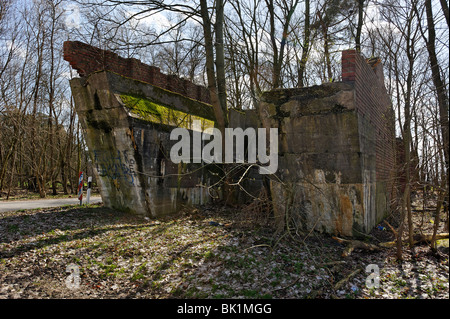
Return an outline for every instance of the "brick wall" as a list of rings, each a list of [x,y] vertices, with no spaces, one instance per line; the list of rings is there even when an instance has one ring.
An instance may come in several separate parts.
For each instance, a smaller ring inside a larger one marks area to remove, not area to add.
[[[395,177],[395,142],[394,113],[384,83],[383,67],[379,59],[366,59],[359,54],[354,50],[347,50],[342,52],[342,81],[347,82],[354,83],[355,87],[355,105],[359,116],[363,118],[362,122],[372,127],[370,137],[375,148],[376,160],[376,175],[377,181],[387,181],[391,187]]]
[[[159,68],[147,65],[136,59],[132,58],[123,58],[113,52],[100,49],[78,41],[66,41],[64,44],[64,58],[78,73],[82,77],[86,76],[97,71],[107,70],[118,74],[154,85],[183,95],[193,99],[207,103],[210,103],[210,99],[208,89],[202,86],[196,85],[187,80],[179,78],[174,75],[168,75],[161,73]]]
[[[341,62],[342,66],[342,81],[345,82],[353,82],[355,81],[356,71],[356,61],[355,63],[356,55],[356,51],[354,50],[346,50],[342,52],[342,58]]]

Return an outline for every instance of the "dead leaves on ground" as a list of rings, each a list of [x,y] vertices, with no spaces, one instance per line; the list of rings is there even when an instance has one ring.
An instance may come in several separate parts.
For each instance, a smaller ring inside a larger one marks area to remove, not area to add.
[[[342,258],[341,254],[345,247],[326,236],[314,234],[300,244],[289,239],[279,240],[271,238],[271,233],[260,229],[256,231],[235,226],[230,218],[231,214],[222,214],[209,208],[208,214],[198,208],[193,218],[189,214],[166,220],[156,221],[140,219],[102,207],[80,208],[72,207],[5,213],[0,216],[0,298],[390,298],[411,297],[448,298],[448,261],[435,260],[431,258],[415,259],[413,267],[407,268],[408,262],[400,266],[392,260],[389,249],[367,253],[356,249],[349,257]],[[376,291],[365,288],[366,273],[362,270],[370,263],[380,265],[382,286]],[[69,289],[64,282],[69,275],[65,269],[70,263],[79,266],[80,285],[78,289]]]

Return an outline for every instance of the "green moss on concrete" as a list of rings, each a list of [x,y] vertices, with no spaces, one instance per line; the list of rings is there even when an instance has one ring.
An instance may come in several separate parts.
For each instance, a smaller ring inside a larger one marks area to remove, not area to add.
[[[125,106],[133,113],[139,115],[139,117],[147,121],[168,125],[190,129],[193,120],[197,120],[201,121],[204,128],[210,127],[214,127],[214,122],[205,118],[199,116],[193,115],[161,105],[144,97],[128,94],[121,94],[120,97]]]
[[[199,115],[200,114],[207,119],[214,120],[215,118],[213,109],[211,105],[204,102],[193,99],[176,92],[171,91],[157,86],[153,86],[153,93],[158,94],[161,98],[167,95],[176,95],[189,110],[190,110],[191,114]]]
[[[113,72],[109,70],[102,70],[91,73],[89,76],[96,73],[105,72],[119,76],[122,78],[135,83],[135,87],[139,87],[138,83],[144,83],[152,86],[152,89],[156,96],[160,98],[164,98],[166,96],[176,96],[180,101],[181,99],[182,104],[186,106],[190,113],[212,121],[214,121],[215,117],[212,105],[205,102],[194,99],[186,96],[179,93],[168,90],[147,82],[133,78],[127,77],[123,75]]]
[[[132,95],[121,94],[120,96],[123,103],[131,110],[145,117],[146,115],[151,114],[156,116],[160,118],[163,112],[162,108],[164,107],[147,99],[138,96]]]

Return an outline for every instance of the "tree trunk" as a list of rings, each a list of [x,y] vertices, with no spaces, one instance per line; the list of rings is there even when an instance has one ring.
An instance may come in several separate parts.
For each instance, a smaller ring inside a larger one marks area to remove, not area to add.
[[[440,69],[436,52],[435,43],[436,35],[431,0],[425,0],[425,5],[427,18],[428,32],[427,48],[431,65],[432,78],[438,98],[441,134],[442,134],[445,163],[447,177],[446,175],[447,190],[449,186],[449,126],[448,112],[449,114],[448,97],[445,90],[445,86],[441,78]],[[447,17],[448,15],[448,6],[447,8]]]
[[[218,97],[222,111],[223,116],[226,128],[228,126],[227,107],[226,81],[225,70],[224,40],[224,33],[223,29],[224,25],[224,5],[223,0],[216,0],[216,17],[215,30],[216,42],[215,46],[216,56],[216,61],[217,87]]]
[[[286,6],[287,13],[283,22],[282,36],[279,51],[278,50],[277,41],[275,31],[276,27],[275,18],[276,16],[274,2],[273,0],[266,0],[267,6],[269,11],[270,31],[270,35],[273,53],[272,89],[280,88],[281,84],[281,72],[283,64],[284,52],[286,45],[288,33],[289,31],[290,21],[298,3],[296,0],[291,7]]]
[[[310,36],[310,0],[305,0],[305,11],[304,18],[305,16],[304,31],[304,36],[302,50],[302,54],[299,68],[298,87],[304,87],[305,83],[304,78],[306,67],[307,59],[309,54]]]
[[[358,21],[355,39],[356,45],[356,50],[357,52],[361,52],[361,35],[363,23],[364,5],[364,0],[357,0],[358,2]]]
[[[406,196],[406,191],[403,195],[403,199],[401,208],[400,225],[397,231],[396,238],[396,256],[399,261],[403,260],[402,247],[402,240],[404,224],[405,216],[405,201],[407,200],[405,194]]]
[[[441,5],[444,15],[445,16],[448,27],[450,27],[449,9],[449,8],[446,0],[440,0]]]
[[[210,93],[211,103],[213,107],[217,125],[222,134],[223,138],[225,135],[225,128],[227,125],[226,106],[222,106],[221,101],[218,94],[217,85],[215,66],[214,59],[214,51],[213,38],[211,28],[211,21],[210,21],[208,8],[206,0],[200,0],[201,11],[201,15],[203,23],[203,27],[205,43],[206,59],[206,69],[208,84],[208,88]]]
[[[433,251],[436,252],[437,248],[436,239],[437,231],[439,227],[440,221],[440,212],[443,202],[444,199],[447,195],[447,193],[441,190],[440,190],[438,194],[438,199],[436,208],[435,213],[433,231],[433,233],[430,246]]]

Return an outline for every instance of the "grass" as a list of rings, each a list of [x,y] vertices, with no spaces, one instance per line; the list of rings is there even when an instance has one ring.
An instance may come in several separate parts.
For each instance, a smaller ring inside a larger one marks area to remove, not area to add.
[[[11,224],[13,225],[9,225],[7,226],[8,232],[14,232],[12,233],[18,232],[19,228],[19,226],[15,224]]]
[[[133,281],[141,280],[145,278],[146,278],[147,272],[147,263],[145,262],[139,266],[137,270],[133,273],[130,279]]]

